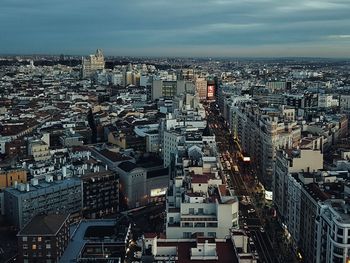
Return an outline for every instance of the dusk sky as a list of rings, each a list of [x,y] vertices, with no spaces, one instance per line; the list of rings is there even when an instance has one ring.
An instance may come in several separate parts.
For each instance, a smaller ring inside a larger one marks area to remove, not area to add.
[[[92,53],[98,48],[102,48],[106,55],[197,56],[250,56],[254,57],[287,56],[350,57],[350,0],[178,0],[130,0],[126,1],[116,0],[52,0],[0,0],[0,54],[75,54],[79,55]]]

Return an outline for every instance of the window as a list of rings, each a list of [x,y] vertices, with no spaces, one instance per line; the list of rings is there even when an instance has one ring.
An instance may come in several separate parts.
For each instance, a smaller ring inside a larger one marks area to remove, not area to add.
[[[36,250],[37,249],[36,244],[33,244],[32,246],[32,250]]]
[[[22,237],[22,241],[26,242],[28,240],[27,237]]]
[[[216,236],[216,232],[208,232],[208,236],[210,237],[214,237],[215,238]]]
[[[343,235],[343,229],[342,228],[338,228],[337,233],[339,235]]]
[[[194,214],[194,208],[189,208],[189,214]]]
[[[183,238],[190,238],[191,236],[191,232],[183,232]]]
[[[40,237],[38,237],[38,242],[41,242],[42,240],[42,238]]]

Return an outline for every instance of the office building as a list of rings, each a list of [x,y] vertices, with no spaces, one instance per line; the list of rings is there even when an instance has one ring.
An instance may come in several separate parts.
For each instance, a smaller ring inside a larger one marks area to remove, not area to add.
[[[69,178],[61,180],[53,180],[53,176],[47,175],[44,181],[39,182],[37,178],[32,179],[30,184],[16,184],[12,187],[6,188],[4,191],[6,217],[9,222],[20,229],[35,216],[41,213],[54,213],[71,214],[80,212],[82,207],[82,197],[81,180],[77,178]]]

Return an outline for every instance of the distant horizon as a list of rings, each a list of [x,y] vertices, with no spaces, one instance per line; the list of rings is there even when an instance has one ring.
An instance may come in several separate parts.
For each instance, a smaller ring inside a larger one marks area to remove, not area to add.
[[[350,56],[348,57],[332,57],[310,56],[207,56],[209,55],[203,56],[184,56],[178,55],[180,56],[160,55],[119,55],[105,54],[102,49],[105,58],[151,58],[160,59],[164,58],[175,59],[258,59],[258,60],[262,59],[271,60],[275,59],[279,60],[286,59],[298,59],[302,60],[306,59],[327,60],[350,60]],[[91,52],[88,54],[83,54],[61,53],[31,53],[33,54],[25,53],[0,53],[0,58],[9,57],[29,57],[36,56],[41,57],[39,56],[48,57],[59,57],[63,55],[73,57],[85,57],[93,54],[96,52]]]
[[[163,0],[104,1],[103,4],[94,0],[77,1],[59,0],[51,2],[40,0],[2,0],[0,15],[1,33],[0,52],[4,54],[77,54],[88,55],[95,51],[92,47],[100,47],[107,56],[162,57],[295,57],[350,58],[350,0],[297,0],[290,2],[275,0],[180,0],[175,1]]]

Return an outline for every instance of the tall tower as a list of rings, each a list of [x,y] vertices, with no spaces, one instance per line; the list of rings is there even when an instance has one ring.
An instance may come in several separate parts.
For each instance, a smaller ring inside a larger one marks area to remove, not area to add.
[[[101,49],[97,49],[95,54],[94,55],[90,55],[87,57],[83,57],[82,60],[82,78],[88,78],[92,76],[96,71],[103,70],[105,67],[105,63],[104,56]]]

